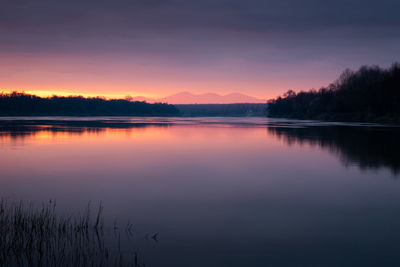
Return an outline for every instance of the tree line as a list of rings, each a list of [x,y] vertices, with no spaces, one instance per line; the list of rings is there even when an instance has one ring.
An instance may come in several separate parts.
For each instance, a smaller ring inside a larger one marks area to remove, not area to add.
[[[180,112],[182,116],[196,117],[197,116],[219,116],[223,117],[228,116],[237,117],[260,116],[266,116],[266,104],[260,103],[235,103],[233,104],[180,104],[176,105]]]
[[[356,71],[346,69],[335,82],[326,87],[323,87],[318,90],[302,91],[298,93],[291,90],[287,91],[284,95],[272,100],[268,100],[268,116],[273,117],[282,117],[304,119],[336,120],[349,121],[377,121],[400,122],[400,63],[394,63],[391,67],[384,69],[377,66],[363,66]]]
[[[172,116],[179,115],[179,111],[175,106],[164,103],[158,103],[152,104],[137,101],[133,102],[123,99],[113,99],[109,100],[99,97],[90,97],[86,98],[81,96],[54,96],[46,98],[20,92],[3,93],[3,91],[0,95],[0,116],[33,116],[48,115],[52,116],[56,115],[63,116]]]

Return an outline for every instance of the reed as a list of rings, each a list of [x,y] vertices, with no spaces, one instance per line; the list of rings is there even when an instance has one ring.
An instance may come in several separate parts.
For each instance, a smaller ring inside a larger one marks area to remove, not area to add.
[[[58,215],[56,211],[56,202],[51,200],[38,207],[21,202],[17,203],[11,203],[5,200],[0,200],[0,266],[129,266],[140,267],[146,266],[141,263],[136,251],[132,251],[122,248],[119,240],[117,247],[106,246],[110,243],[105,241],[103,213],[103,207],[101,202],[98,206],[97,211],[92,221],[90,202],[84,213],[67,217]],[[132,235],[132,224],[128,223],[124,234]],[[121,234],[114,225],[114,235],[120,240]]]

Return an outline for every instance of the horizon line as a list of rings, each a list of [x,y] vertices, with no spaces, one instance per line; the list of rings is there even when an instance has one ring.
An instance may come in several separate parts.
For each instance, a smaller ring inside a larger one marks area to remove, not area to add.
[[[0,94],[10,94],[14,93],[30,95],[42,98],[61,97],[73,97],[94,98],[98,98],[106,100],[125,100],[134,102],[136,101],[140,102],[153,103],[165,103],[175,105],[208,104],[263,104],[267,102],[267,98],[263,99],[236,92],[224,94],[212,93],[192,93],[188,91],[184,91],[169,95],[165,97],[155,98],[145,97],[141,95],[132,97],[133,96],[127,95],[123,96],[122,94],[120,95],[115,94],[106,96],[102,95],[91,94],[81,93],[83,94],[76,93],[76,94],[65,92],[60,93],[60,91],[44,91],[49,94],[43,94],[37,93],[33,90],[1,90]],[[207,102],[196,101],[192,102],[185,102],[175,103],[162,100],[165,98],[171,97],[183,93],[187,93],[195,97],[209,94],[216,95],[223,97],[236,94],[239,94],[243,96],[253,98],[260,101],[260,102],[241,100],[231,102],[227,101],[218,102],[218,100]],[[143,100],[137,99],[135,98],[143,98]],[[42,93],[43,91],[38,91]]]
[[[97,98],[101,98],[109,100],[114,99],[123,99],[127,100],[131,99],[140,98],[151,101],[158,101],[166,98],[185,93],[189,94],[195,97],[198,96],[200,97],[206,95],[215,95],[218,97],[224,97],[237,94],[247,97],[254,98],[254,100],[257,100],[266,102],[269,98],[262,98],[244,93],[240,92],[218,93],[206,92],[208,93],[194,93],[190,91],[180,91],[175,93],[169,94],[162,96],[155,96],[147,94],[119,94],[105,93],[107,94],[86,93],[70,92],[66,91],[50,90],[29,90],[21,89],[11,90],[7,89],[5,90],[1,90],[0,93],[5,94],[9,94],[15,92],[28,94],[40,97],[47,98],[55,96],[64,97],[74,97]],[[196,104],[194,103],[186,103],[189,104]],[[238,101],[234,103],[239,103]]]

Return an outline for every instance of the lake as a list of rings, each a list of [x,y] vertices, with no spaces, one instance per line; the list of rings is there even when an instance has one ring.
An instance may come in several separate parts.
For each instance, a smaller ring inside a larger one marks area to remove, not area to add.
[[[348,123],[333,123],[263,118],[181,118],[28,117],[0,119],[0,196],[11,201],[27,201],[37,205],[55,198],[59,213],[68,214],[81,212],[89,203],[103,203],[106,224],[132,222],[134,234],[132,240],[121,240],[126,250],[136,249],[147,266],[379,266],[400,266],[400,128],[388,125]]]

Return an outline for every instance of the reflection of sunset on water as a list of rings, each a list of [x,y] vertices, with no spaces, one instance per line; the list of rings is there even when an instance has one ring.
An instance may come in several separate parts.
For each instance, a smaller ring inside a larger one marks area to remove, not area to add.
[[[222,247],[231,252],[229,259],[239,251],[251,249],[252,253],[243,255],[250,263],[256,250],[263,263],[268,260],[271,246],[266,240],[279,240],[281,247],[276,248],[277,255],[285,256],[291,248],[308,256],[303,261],[315,256],[315,252],[326,253],[326,248],[320,246],[318,242],[332,242],[337,251],[354,250],[353,235],[364,236],[372,230],[378,234],[358,249],[363,250],[379,242],[389,251],[400,237],[384,231],[383,221],[368,223],[356,211],[367,203],[372,203],[368,208],[368,216],[385,218],[385,222],[399,223],[397,207],[390,204],[400,202],[397,147],[391,138],[398,136],[395,128],[387,129],[372,125],[343,124],[339,126],[309,121],[298,121],[257,118],[71,118],[57,120],[45,118],[23,118],[19,121],[0,120],[0,160],[1,164],[0,195],[11,200],[27,200],[37,203],[56,198],[60,210],[68,214],[74,213],[89,202],[96,203],[101,200],[105,208],[104,218],[112,224],[115,219],[132,222],[142,250],[141,255],[156,266],[162,266],[167,261],[179,261],[181,251],[186,249],[190,259],[201,257],[206,250],[210,255]],[[140,238],[149,232],[160,232],[160,242],[155,246]],[[366,228],[342,229],[343,222],[359,225],[361,219]],[[369,146],[372,150],[366,152],[366,143],[374,143],[379,147]],[[311,239],[310,243],[305,248],[302,241]],[[218,252],[214,257],[225,258]],[[337,217],[338,209],[342,215]]]
[[[280,157],[284,163],[288,156],[300,153],[310,156],[296,158],[297,162],[311,161],[323,165],[323,158],[331,154],[337,156],[345,166],[355,165],[363,169],[389,167],[396,174],[400,164],[390,153],[397,148],[393,144],[393,134],[389,131],[376,130],[365,127],[351,128],[347,127],[326,127],[306,126],[296,127],[284,120],[280,121],[253,118],[252,120],[211,118],[174,119],[160,118],[123,118],[117,119],[86,120],[82,119],[74,121],[63,120],[56,122],[44,120],[37,124],[22,119],[21,125],[7,126],[8,130],[0,131],[0,144],[1,148],[18,157],[19,150],[25,150],[24,158],[31,150],[32,154],[27,158],[46,157],[50,165],[54,159],[52,155],[63,154],[57,157],[62,158],[68,154],[71,162],[76,160],[75,164],[79,165],[84,162],[89,165],[94,151],[100,155],[104,155],[104,151],[117,158],[110,157],[109,162],[113,162],[118,158],[125,157],[140,158],[147,164],[146,160],[165,162],[169,160],[178,160],[184,155],[183,161],[189,158],[196,162],[215,157],[215,162],[224,165],[223,159],[229,159],[233,162],[240,162],[240,158],[243,153],[252,157],[257,161],[268,158],[280,165],[285,164],[275,160]],[[383,150],[365,145],[368,143],[387,148]],[[364,150],[370,148],[368,154],[373,160],[366,159]],[[9,160],[11,165],[15,164],[4,155],[3,162]],[[346,135],[349,131],[354,132],[358,131],[357,135]],[[363,138],[349,138],[349,136],[363,136]],[[35,148],[47,147],[36,152]],[[84,124],[97,126],[88,127]]]

